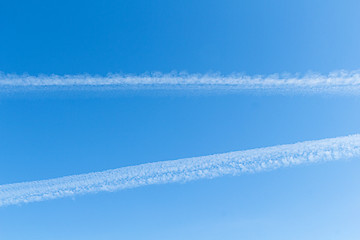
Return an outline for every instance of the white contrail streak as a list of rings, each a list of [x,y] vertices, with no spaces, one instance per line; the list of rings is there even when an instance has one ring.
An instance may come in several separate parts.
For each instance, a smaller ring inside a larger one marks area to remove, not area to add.
[[[173,73],[167,74],[157,73],[146,75],[132,75],[110,74],[106,76],[78,75],[66,75],[62,76],[56,75],[40,75],[36,76],[9,74],[0,73],[0,90],[9,91],[39,89],[45,90],[68,89],[92,89],[96,90],[107,89],[158,89],[169,90],[173,89],[194,90],[200,89],[217,90],[259,90],[280,91],[311,92],[346,92],[359,93],[360,87],[360,71],[337,71],[326,75],[316,74],[295,75],[293,76],[276,74],[265,76],[250,76],[238,74],[227,75],[215,74],[193,74]]]
[[[150,163],[99,172],[69,176],[47,180],[1,185],[0,188],[0,206],[40,201],[102,191],[112,191],[154,184],[161,184],[177,182],[185,182],[200,179],[206,179],[229,175],[239,175],[243,173],[249,173],[272,170],[282,167],[352,158],[360,156],[360,135],[352,135],[350,136],[303,142],[292,144],[219,154],[168,161]]]

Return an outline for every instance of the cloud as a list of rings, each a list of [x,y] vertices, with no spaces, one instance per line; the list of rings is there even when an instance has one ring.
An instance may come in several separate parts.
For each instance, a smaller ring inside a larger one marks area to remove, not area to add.
[[[191,90],[226,90],[245,91],[249,90],[264,91],[274,91],[317,92],[348,92],[359,93],[360,87],[360,71],[338,71],[323,75],[317,74],[293,75],[295,76],[274,74],[266,76],[250,76],[238,74],[233,74],[225,76],[220,74],[194,74],[174,73],[166,74],[158,73],[138,75],[132,75],[110,74],[106,76],[80,75],[66,75],[62,76],[56,75],[40,75],[36,76],[9,74],[0,73],[0,90],[4,90],[8,91],[38,89],[46,90],[57,89],[86,89],[91,88],[96,90],[111,89],[157,89],[168,90],[172,89]]]
[[[307,164],[337,160],[351,158],[360,156],[360,135],[352,135],[350,136],[303,142],[292,144],[219,154],[168,161],[156,162],[104,171],[63,177],[46,180],[0,185],[0,206],[10,205],[40,201],[103,191],[113,191],[155,184],[162,184],[180,182],[182,183],[199,179],[209,179],[229,175],[240,175],[244,173],[252,173],[272,170],[283,167],[288,167],[303,164]]]

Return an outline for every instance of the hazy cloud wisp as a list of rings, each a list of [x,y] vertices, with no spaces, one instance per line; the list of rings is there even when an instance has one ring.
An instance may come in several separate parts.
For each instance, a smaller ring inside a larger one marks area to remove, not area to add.
[[[356,157],[360,157],[360,135],[352,135],[350,136],[303,142],[292,144],[225,153],[199,157],[188,158],[170,161],[156,162],[104,171],[63,177],[46,180],[0,185],[0,206],[4,206],[59,198],[81,194],[92,193],[103,191],[113,191],[137,187],[154,184],[161,184],[179,182],[186,182],[199,179],[208,179],[228,175],[239,175],[243,173],[251,173],[272,170],[283,167],[344,159]]]
[[[292,75],[282,75],[276,74],[265,76],[251,76],[240,74],[223,75],[219,74],[195,74],[173,73],[166,74],[160,73],[133,75],[109,74],[105,76],[87,75],[40,75],[36,76],[26,75],[8,74],[0,73],[0,90],[9,91],[39,89],[45,90],[68,89],[86,89],[90,88],[94,90],[111,89],[156,89],[169,90],[173,89],[190,90],[255,90],[307,92],[345,92],[359,93],[360,87],[360,71],[338,71],[324,75],[318,74]]]

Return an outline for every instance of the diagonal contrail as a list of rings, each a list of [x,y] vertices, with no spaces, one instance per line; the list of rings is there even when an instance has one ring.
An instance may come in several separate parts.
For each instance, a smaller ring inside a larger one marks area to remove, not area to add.
[[[286,75],[282,76],[276,74],[265,76],[250,76],[238,74],[227,75],[213,74],[190,74],[174,73],[166,74],[158,73],[146,75],[131,75],[109,74],[107,76],[79,75],[40,75],[36,76],[9,74],[0,73],[0,90],[9,91],[39,89],[45,90],[68,89],[91,89],[95,90],[110,89],[156,89],[169,90],[173,89],[192,90],[233,90],[237,91],[246,90],[305,92],[345,92],[360,93],[360,71],[339,71],[330,73],[326,75],[316,74],[297,75],[293,76]]]
[[[0,206],[47,200],[88,193],[93,193],[103,191],[114,191],[122,189],[132,188],[154,184],[161,184],[179,182],[186,182],[199,179],[208,179],[228,175],[239,175],[243,173],[251,173],[272,170],[283,167],[352,158],[360,156],[360,135],[350,135],[350,136],[303,142],[292,144],[219,154],[168,161],[150,163],[104,171],[70,176],[45,180],[11,184],[0,185]]]

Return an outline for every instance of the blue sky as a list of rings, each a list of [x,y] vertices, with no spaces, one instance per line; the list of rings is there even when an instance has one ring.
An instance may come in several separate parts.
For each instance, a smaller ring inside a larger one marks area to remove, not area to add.
[[[117,72],[134,73],[150,71],[168,72],[173,70],[195,72],[221,71],[222,73],[235,72],[245,72],[249,74],[258,74],[280,72],[303,72],[308,71],[327,72],[339,69],[358,69],[360,49],[358,43],[360,35],[357,25],[360,19],[358,14],[359,2],[354,0],[340,1],[329,1],[309,0],[293,2],[281,1],[140,1],[18,1],[1,1],[0,24],[2,34],[0,48],[1,55],[0,64],[3,72],[18,73],[27,72],[31,74],[46,73],[68,74],[81,73],[105,74],[109,72]]]
[[[183,71],[198,73],[219,72],[225,74],[240,72],[250,75],[280,73],[304,73],[311,71],[322,73],[343,69],[350,71],[360,69],[360,56],[359,3],[355,1],[303,1],[295,3],[286,1],[60,1],[1,1],[0,6],[0,72],[21,74],[84,74],[131,73]],[[178,92],[177,94],[145,90],[131,93],[98,92],[21,92],[8,95],[0,92],[0,184],[46,179],[68,175],[98,171],[143,163],[206,155],[360,133],[360,97],[355,95],[242,93],[220,94]],[[281,169],[276,171],[192,182],[184,184],[155,185],[111,193],[103,193],[0,208],[0,239],[240,239],[360,239],[360,210],[359,175],[360,161],[352,160]]]

